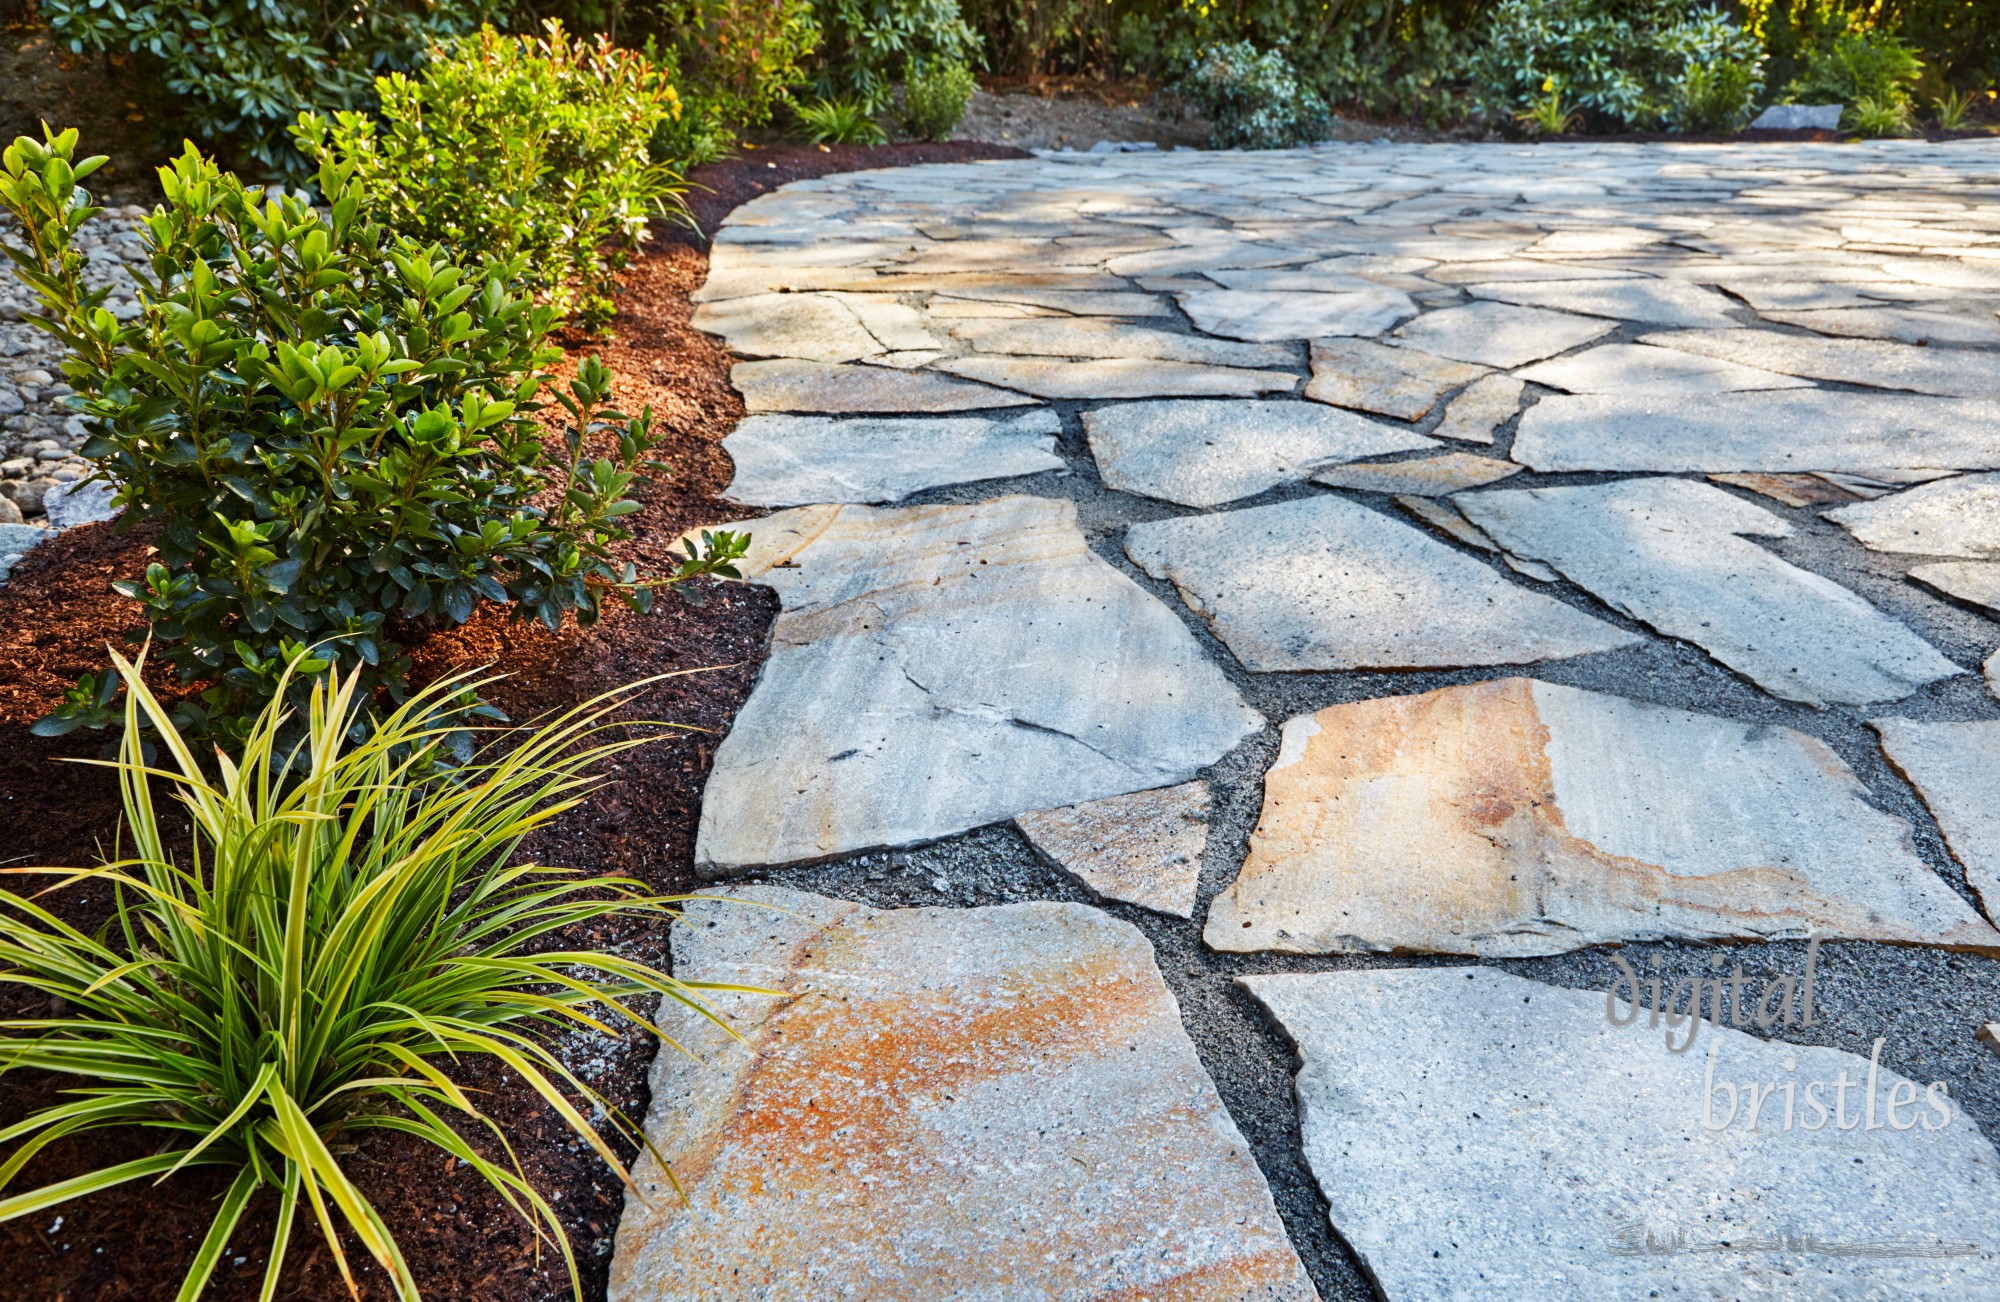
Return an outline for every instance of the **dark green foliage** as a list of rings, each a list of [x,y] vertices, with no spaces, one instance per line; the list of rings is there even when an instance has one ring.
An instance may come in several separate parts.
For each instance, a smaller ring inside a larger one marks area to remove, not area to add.
[[[183,705],[182,724],[224,738],[236,737],[291,667],[299,690],[328,661],[399,697],[408,663],[390,620],[430,626],[461,624],[488,601],[556,627],[566,613],[589,625],[612,599],[645,609],[653,586],[708,572],[730,574],[742,540],[721,535],[671,575],[647,580],[613,555],[654,440],[649,413],[632,420],[606,407],[610,377],[593,358],[557,398],[567,419],[558,433],[531,419],[559,352],[546,337],[557,316],[524,293],[522,258],[475,260],[387,232],[366,207],[351,165],[322,164],[317,179],[328,213],[290,196],[262,196],[190,148],[161,174],[166,200],[144,223],[151,273],[142,279],[140,317],[124,325],[101,306],[107,291],[86,291],[72,237],[98,211],[75,182],[103,160],[74,164],[74,131],[38,143],[22,137],[3,153],[0,204],[20,219],[29,248],[7,250],[45,308],[34,321],[72,350],[63,368],[93,432],[82,450],[117,488],[123,524],[158,523],[158,561],[122,590],[145,608],[157,652],[203,692]],[[94,721],[86,699],[60,728]]]
[[[1175,92],[1210,122],[1211,147],[1262,149],[1282,148],[1325,139],[1331,127],[1330,115],[1322,99],[1301,85],[1281,52],[1274,50],[1260,50],[1244,41],[1205,50],[1175,85]]]
[[[899,116],[904,128],[910,135],[927,140],[946,140],[961,120],[977,84],[972,71],[962,63],[940,59],[925,66],[911,65],[905,82]]]
[[[1852,106],[1866,100],[1885,109],[1909,106],[1914,86],[1924,70],[1921,62],[1910,48],[1890,34],[1859,30],[1842,33],[1808,50],[1803,71],[1786,89],[1786,98],[1793,102],[1811,104],[1838,103]]]
[[[960,15],[957,0],[816,0],[815,7],[821,38],[814,85],[822,100],[856,101],[872,115],[890,107],[896,83],[913,63],[919,71],[940,60],[968,65],[980,62],[979,40]]]
[[[419,66],[431,44],[461,36],[506,10],[501,0],[370,0],[359,4],[312,0],[41,0],[40,11],[75,51],[121,50],[144,55],[207,145],[236,149],[266,174],[302,181],[310,170],[291,148],[285,131],[302,110],[364,109],[373,105],[374,79],[382,73]]]
[[[602,35],[594,42],[573,39],[551,20],[544,38],[505,37],[488,28],[451,50],[440,49],[416,76],[393,74],[378,83],[381,119],[344,111],[331,122],[304,114],[293,133],[312,162],[351,171],[353,193],[366,196],[371,216],[398,233],[477,257],[505,263],[521,255],[526,283],[563,316],[576,312],[592,327],[609,319],[617,274],[645,235],[647,222],[680,188],[678,176],[647,152],[659,126],[681,114],[681,103],[666,70],[640,53],[615,48]]]

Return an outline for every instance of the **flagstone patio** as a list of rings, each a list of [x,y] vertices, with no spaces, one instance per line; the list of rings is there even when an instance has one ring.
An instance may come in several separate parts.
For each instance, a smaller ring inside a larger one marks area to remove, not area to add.
[[[1637,1297],[1735,1289],[1836,1298],[2000,1295],[2000,1060],[1970,1040],[2000,1009],[1992,894],[2000,872],[2000,145],[1893,143],[1832,145],[1354,145],[1285,152],[1078,155],[852,174],[792,185],[740,208],[718,236],[696,324],[730,343],[751,416],[729,442],[753,549],[745,573],[783,601],[764,676],[714,759],[696,859],[742,903],[702,905],[675,940],[682,975],[774,988],[724,1005],[746,1042],[702,1043],[708,1067],[660,1055],[649,1129],[685,1190],[627,1206],[611,1296],[984,1298]],[[1717,1021],[1683,1057],[1609,980],[1633,969],[1666,990],[1713,988]],[[1804,1023],[1723,1014],[1725,986],[1806,966]],[[1793,1125],[1795,1083],[1866,1078],[1866,1125]],[[1711,1125],[1715,1076],[1777,1112]]]

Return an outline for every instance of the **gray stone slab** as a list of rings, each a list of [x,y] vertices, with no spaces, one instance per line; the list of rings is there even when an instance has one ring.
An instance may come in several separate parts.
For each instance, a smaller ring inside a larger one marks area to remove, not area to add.
[[[1942,479],[1884,497],[1845,506],[1824,513],[1872,550],[1920,554],[1979,560],[2000,560],[2000,473]]]
[[[1790,536],[1791,526],[1768,510],[1705,482],[1647,478],[1584,486],[1485,490],[1453,499],[1470,519],[1510,551],[1547,564],[1615,608],[1664,634],[1691,642],[1775,696],[1815,705],[1899,700],[1926,684],[1963,671],[1908,629],[1835,582],[1787,563],[1742,535]]]
[[[1396,331],[1393,340],[1434,355],[1464,362],[1503,368],[1516,367],[1576,348],[1616,329],[1614,325],[1598,319],[1496,302],[1480,302],[1430,312]]]
[[[847,413],[942,413],[1036,405],[1031,397],[928,372],[866,366],[827,365],[794,359],[740,363],[731,369],[731,380],[750,412]]]
[[[974,506],[802,508],[753,522],[746,577],[777,589],[783,605],[760,680],[717,752],[704,799],[696,850],[697,870],[711,876],[929,840],[1036,811],[1187,781],[1262,725],[1173,612],[1088,549],[1070,501],[1012,496]]]
[[[1323,293],[1294,290],[1237,291],[1219,290],[1184,292],[1178,296],[1182,307],[1199,330],[1228,338],[1265,341],[1302,340],[1330,336],[1374,336],[1417,314],[1419,308],[1406,292],[1373,286],[1367,289]]]
[[[1991,1297],[2000,1293],[1991,1229],[2000,1206],[2000,1159],[1969,1116],[1948,1100],[1929,1111],[1925,1085],[1843,1050],[1761,1039],[1729,1026],[1703,1029],[1693,1052],[1671,1053],[1661,1032],[1628,1005],[1611,1005],[1630,1025],[1611,1025],[1604,991],[1565,989],[1485,967],[1367,970],[1238,978],[1298,1047],[1300,1128],[1306,1158],[1327,1198],[1332,1223],[1388,1299],[1489,1298],[1581,1302],[1655,1298],[1808,1298],[1850,1302]],[[1723,1093],[1705,1113],[1712,1078],[1739,1090],[1733,1114]],[[1816,1095],[1831,1109],[1842,1078],[1838,1116],[1810,1111]],[[1748,1082],[1766,1102],[1754,1109],[1741,1097]]]
[[[1920,859],[1908,824],[1875,809],[1857,778],[1824,743],[1791,729],[1732,721],[1520,677],[1332,706],[1285,723],[1279,756],[1265,779],[1263,810],[1239,877],[1211,904],[1205,943],[1225,951],[1444,953],[1513,958],[1661,937],[1706,941],[1806,936],[2000,949],[2000,937]]]
[[[1055,412],[1043,409],[1010,419],[977,416],[837,419],[814,416],[754,415],[741,422],[722,444],[735,465],[726,497],[759,508],[829,503],[878,503],[895,501],[930,487],[1038,473],[1063,467],[1053,448],[1062,423]]]
[[[1207,783],[1199,781],[1062,808],[1015,815],[1015,825],[1044,857],[1080,882],[1098,898],[1128,903],[1184,919],[1191,918],[1197,897],[1202,856],[1207,844],[1211,798]]]
[[[1516,372],[1519,378],[1571,393],[1697,397],[1747,391],[1811,387],[1807,381],[1788,375],[1679,351],[1636,344],[1611,343],[1533,365]]]
[[[1930,722],[1898,718],[1870,720],[1889,759],[1918,792],[1937,821],[1951,852],[1965,870],[1967,881],[1978,894],[1989,917],[2000,907],[2000,721]]]
[[[1914,566],[1909,572],[1909,577],[1954,597],[1986,608],[2000,615],[2000,562],[1972,562],[1956,561]]]
[[[1774,104],[1764,109],[1751,124],[1751,129],[1798,131],[1814,130],[1833,131],[1839,128],[1844,106],[1839,104],[1819,105],[1787,104]]]
[[[1794,311],[1766,311],[1761,314],[1768,320],[1831,335],[1899,341],[1910,344],[1931,342],[1991,346],[2000,345],[2000,320],[1990,315],[1961,314],[1908,308],[1881,307]]]
[[[1448,404],[1444,416],[1432,432],[1434,436],[1482,444],[1493,444],[1498,429],[1519,412],[1525,382],[1511,375],[1488,375],[1471,384]]]
[[[1083,424],[1106,487],[1197,507],[1212,507],[1303,478],[1328,463],[1436,446],[1422,435],[1313,403],[1270,400],[1226,402],[1195,400],[1166,400],[1101,407],[1083,414]]]
[[[1447,393],[1489,374],[1485,368],[1453,361],[1409,348],[1399,348],[1359,339],[1327,339],[1314,342],[1311,349],[1312,377],[1305,390],[1305,397],[1324,403],[1382,414],[1413,422],[1422,419]]]
[[[1663,325],[1697,328],[1734,326],[1735,322],[1727,313],[1735,305],[1723,295],[1697,285],[1671,280],[1623,278],[1597,281],[1571,280],[1548,282],[1520,281],[1472,285],[1469,291],[1479,298],[1601,317]]]
[[[1259,508],[1138,524],[1127,530],[1125,553],[1150,575],[1169,580],[1246,667],[1257,672],[1516,664],[1612,650],[1638,639],[1561,602],[1513,584],[1486,565],[1386,515],[1345,499],[1322,495]],[[1227,566],[1215,563],[1223,553],[1234,557]]]
[[[1099,318],[1047,318],[1024,320],[967,320],[953,326],[950,332],[982,353],[1050,357],[1149,359],[1244,368],[1289,368],[1298,366],[1302,355],[1292,346],[1235,342],[1141,327],[1128,322]]]
[[[1284,371],[1246,369],[1150,359],[1103,359],[1079,361],[1037,357],[970,356],[935,362],[937,370],[1045,398],[1071,400],[1137,399],[1170,396],[1255,397],[1271,393],[1289,393],[1299,386],[1299,377]]]
[[[1434,456],[1390,462],[1355,462],[1322,470],[1313,476],[1313,482],[1327,486],[1373,492],[1438,497],[1501,480],[1521,472],[1523,468],[1508,461],[1461,452],[1452,452]]]
[[[700,305],[691,319],[695,328],[722,337],[733,352],[747,358],[792,358],[829,363],[846,362],[889,351],[891,346],[871,332],[849,304],[832,294],[788,293],[754,295]],[[903,306],[910,319],[909,326],[920,330],[918,313]]]
[[[834,1298],[1196,1298],[1318,1302],[1250,1149],[1209,1080],[1141,931],[1088,905],[1035,902],[971,909],[883,909],[766,886],[740,886],[727,899],[692,902],[672,933],[677,977],[778,991],[778,996],[717,991],[708,997],[739,1040],[688,1014],[669,1024],[693,1055],[664,1048],[654,1063],[647,1133],[658,1153],[641,1156],[619,1226],[607,1293],[611,1301],[814,1302]]]
[[[1522,414],[1511,457],[1537,471],[1770,472],[1851,472],[1876,475],[1893,470],[2000,469],[2000,403],[1981,400],[1846,392],[1809,388],[1738,393],[1725,402],[1697,403],[1644,394],[1559,395],[1545,398]]]
[[[2000,367],[1976,364],[1963,352],[1872,340],[1827,338],[1762,330],[1732,329],[1728,330],[1675,332],[1646,335],[1641,342],[1794,376],[1950,397],[2000,399]]]

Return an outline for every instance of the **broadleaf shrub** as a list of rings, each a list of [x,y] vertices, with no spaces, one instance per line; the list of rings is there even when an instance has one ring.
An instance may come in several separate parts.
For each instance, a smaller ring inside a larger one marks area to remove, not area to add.
[[[351,171],[353,192],[367,196],[371,216],[404,235],[503,263],[521,256],[527,283],[565,316],[578,311],[588,326],[610,318],[615,277],[646,235],[647,223],[681,188],[677,175],[647,152],[657,129],[683,112],[668,70],[638,52],[574,38],[552,19],[543,38],[504,37],[488,27],[451,49],[440,48],[416,76],[395,73],[378,81],[380,118],[346,111],[328,119],[303,114],[293,131],[301,150],[316,164]]]
[[[911,135],[928,140],[941,141],[947,139],[962,119],[977,84],[973,72],[963,64],[946,60],[935,60],[926,66],[912,65],[906,78],[899,117],[906,131]]]
[[[1331,129],[1331,116],[1323,100],[1301,84],[1281,51],[1259,49],[1245,41],[1205,50],[1174,87],[1177,95],[1195,108],[1209,121],[1211,147],[1261,149],[1282,148],[1325,139]]]
[[[702,999],[714,984],[681,981],[631,958],[563,943],[614,918],[666,925],[679,902],[632,881],[514,863],[519,843],[600,785],[606,760],[648,739],[604,740],[601,728],[619,697],[590,702],[455,769],[449,781],[423,782],[448,734],[433,723],[442,702],[479,687],[477,679],[445,679],[357,740],[349,722],[364,706],[357,676],[312,687],[301,734],[274,699],[250,728],[240,759],[211,778],[173,729],[136,667],[119,660],[128,690],[117,773],[124,798],[121,857],[94,868],[0,870],[109,893],[115,916],[95,937],[66,924],[28,892],[0,891],[0,981],[54,1011],[0,1024],[0,1070],[43,1070],[78,1077],[58,1102],[0,1129],[0,1142],[18,1142],[0,1173],[0,1221],[43,1212],[100,1189],[204,1165],[233,1173],[178,1296],[202,1296],[253,1194],[270,1187],[279,1205],[260,1296],[275,1297],[295,1220],[308,1208],[350,1291],[356,1284],[342,1229],[385,1269],[398,1298],[414,1302],[418,1285],[382,1217],[342,1168],[353,1136],[387,1129],[413,1136],[478,1174],[563,1257],[580,1298],[573,1252],[554,1208],[512,1157],[493,1161],[443,1118],[458,1113],[469,1131],[495,1126],[447,1071],[467,1058],[488,1059],[524,1080],[570,1132],[631,1186],[630,1173],[579,1099],[627,1142],[640,1140],[637,1125],[565,1066],[537,1030],[657,1034],[667,1011],[715,1018]],[[6,1188],[36,1153],[74,1133],[131,1125],[154,1137],[121,1162],[21,1193]],[[169,849],[180,834],[160,816],[154,789],[175,798],[173,822],[190,824],[193,855],[181,860]]]
[[[242,154],[266,174],[298,182],[311,172],[291,147],[286,130],[302,110],[362,110],[373,106],[375,77],[388,71],[415,69],[433,45],[467,34],[506,10],[500,0],[375,0],[362,4],[316,0],[77,0],[40,0],[40,12],[73,51],[118,50],[140,55],[174,95],[191,128],[212,148],[228,147]]]
[[[146,610],[157,650],[200,695],[181,702],[183,727],[235,739],[291,669],[298,692],[310,674],[333,664],[398,697],[409,665],[392,620],[418,628],[462,624],[489,601],[555,628],[566,614],[589,625],[611,600],[647,609],[654,586],[732,570],[744,540],[721,534],[667,576],[643,577],[616,556],[654,441],[649,412],[633,420],[606,406],[611,376],[592,358],[556,397],[568,419],[559,433],[533,419],[559,351],[547,341],[556,313],[523,293],[523,258],[475,260],[389,232],[371,216],[351,164],[322,163],[317,180],[328,209],[248,188],[193,147],[160,173],[166,200],[143,223],[150,271],[141,275],[139,318],[123,324],[102,306],[108,290],[86,291],[74,236],[98,210],[75,182],[102,161],[75,162],[72,130],[40,143],[23,136],[0,155],[0,203],[18,218],[29,247],[6,249],[45,309],[32,320],[70,348],[63,369],[91,431],[82,452],[116,489],[122,525],[158,524],[157,556],[143,579],[120,586]],[[100,721],[83,699],[43,730]]]
[[[1923,63],[1909,47],[1890,34],[1851,29],[1809,50],[1803,72],[1785,89],[1785,98],[1790,102],[1810,104],[1838,103],[1853,106],[1865,100],[1882,112],[1910,106],[1914,87],[1923,72]]]
[[[969,65],[980,61],[979,40],[961,14],[956,0],[815,0],[821,39],[814,76],[815,89],[822,100],[857,101],[872,115],[890,108],[897,83],[913,63],[920,70],[939,60]]]

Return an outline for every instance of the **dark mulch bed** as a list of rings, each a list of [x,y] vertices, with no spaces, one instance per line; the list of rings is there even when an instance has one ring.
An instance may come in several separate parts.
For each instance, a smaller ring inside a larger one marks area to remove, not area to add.
[[[490,693],[514,719],[528,719],[656,672],[703,669],[652,688],[633,708],[633,716],[692,726],[622,758],[615,781],[527,848],[537,861],[632,875],[662,890],[688,891],[700,794],[714,748],[752,686],[776,604],[768,589],[715,582],[700,609],[669,598],[644,617],[621,610],[594,629],[552,632],[486,615],[463,628],[430,637],[415,651],[421,675],[491,663],[510,676]],[[0,591],[0,856],[14,863],[83,864],[117,836],[117,795],[104,770],[58,761],[94,755],[103,739],[89,733],[45,741],[27,730],[138,621],[108,584],[144,569],[147,536],[94,526],[72,530],[29,556]],[[578,341],[574,354],[599,350],[618,377],[618,399],[631,411],[649,403],[668,435],[660,450],[675,474],[649,491],[632,554],[658,564],[681,531],[742,515],[719,497],[731,470],[719,442],[743,413],[721,348],[689,327],[689,297],[707,268],[693,232],[665,230],[632,271],[611,342]],[[148,1299],[172,1297],[227,1181],[197,1172],[156,1187],[141,1181],[0,1226],[0,1299]],[[570,1296],[560,1256],[535,1252],[531,1233],[478,1178],[416,1141],[383,1132],[361,1138],[348,1167],[396,1234],[427,1298],[507,1302]],[[554,1200],[575,1243],[588,1297],[601,1299],[623,1190],[594,1156],[574,1145],[553,1113],[508,1076],[473,1065],[460,1078],[485,1090],[482,1107],[503,1126],[535,1185]],[[708,232],[733,206],[790,180],[861,168],[1019,154],[976,144],[762,149],[697,173],[690,207]],[[631,1039],[570,1056],[606,1097],[643,1116],[651,1045]],[[51,1148],[10,1187],[17,1192],[133,1156],[146,1137],[109,1132]],[[276,1205],[268,1194],[247,1213],[211,1295],[222,1299],[255,1297]],[[301,1213],[280,1296],[328,1300],[346,1293],[310,1219]],[[21,1072],[0,1079],[0,1125],[56,1099],[59,1080]],[[563,943],[622,944],[628,954],[665,965],[665,929],[621,923]],[[58,907],[74,923],[96,925],[108,904],[72,890]],[[11,990],[0,994],[0,1016],[46,1014]],[[364,1296],[391,1297],[385,1276],[365,1265]]]

